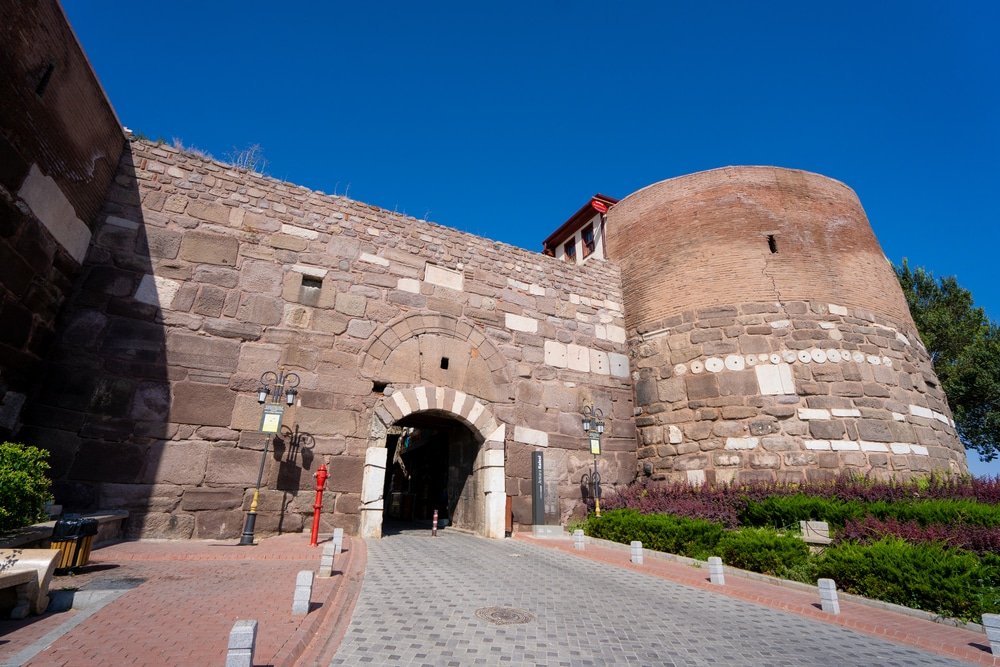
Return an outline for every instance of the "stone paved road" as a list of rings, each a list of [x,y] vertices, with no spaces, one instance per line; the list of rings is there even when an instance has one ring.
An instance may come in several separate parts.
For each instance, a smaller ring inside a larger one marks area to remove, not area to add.
[[[435,539],[425,531],[398,534],[368,542],[368,564],[362,591],[351,624],[332,665],[658,665],[957,665],[961,663],[849,630],[651,577],[511,540],[497,541],[444,531]],[[496,626],[474,616],[477,609],[493,606],[512,607],[534,613],[536,620],[527,624]]]

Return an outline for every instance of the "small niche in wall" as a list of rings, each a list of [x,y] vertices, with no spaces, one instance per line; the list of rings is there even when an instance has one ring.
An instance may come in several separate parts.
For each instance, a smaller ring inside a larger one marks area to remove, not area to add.
[[[767,235],[767,240],[769,249],[772,254],[777,254],[778,250],[775,235]]]
[[[49,63],[40,78],[36,86],[35,92],[40,97],[44,95],[54,70],[54,63]]]
[[[316,306],[319,302],[322,286],[322,278],[303,274],[300,288],[298,301],[303,305]]]
[[[446,370],[447,370],[449,366],[449,358],[447,357],[442,357],[440,363],[440,368]]]

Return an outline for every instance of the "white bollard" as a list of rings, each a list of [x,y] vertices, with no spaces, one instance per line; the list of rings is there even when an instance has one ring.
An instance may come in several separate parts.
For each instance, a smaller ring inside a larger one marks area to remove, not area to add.
[[[990,645],[993,656],[1000,656],[1000,615],[996,614],[982,614],[982,623]]]
[[[252,667],[253,663],[258,624],[257,620],[237,620],[231,629],[226,658],[226,667]]]
[[[578,550],[585,550],[584,531],[581,529],[576,529],[573,533],[574,548]]]
[[[709,574],[711,583],[718,585],[725,585],[725,578],[723,568],[722,558],[713,556],[708,558]]]
[[[840,614],[839,601],[835,581],[831,579],[822,578],[817,581],[819,592],[822,611],[834,614]]]
[[[296,584],[293,598],[292,615],[305,615],[309,613],[310,607],[311,590],[313,582],[313,571],[304,570],[299,572],[296,578]]]
[[[641,541],[632,541],[630,545],[631,549],[631,563],[639,565],[643,564],[643,549]]]
[[[335,544],[330,541],[324,544],[317,576],[323,578],[328,578],[333,576],[335,556]]]
[[[343,542],[343,537],[344,533],[343,528],[335,528],[333,533],[334,555],[341,554]]]

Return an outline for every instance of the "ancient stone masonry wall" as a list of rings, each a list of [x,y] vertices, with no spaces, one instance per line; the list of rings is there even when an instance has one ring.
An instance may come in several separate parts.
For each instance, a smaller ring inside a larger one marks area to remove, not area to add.
[[[78,43],[54,0],[0,3],[0,201],[0,419],[0,437],[5,438],[17,429],[37,371],[52,338],[58,309],[72,286],[89,243],[92,227],[114,173],[125,137]]]
[[[899,478],[934,470],[967,472],[966,459],[946,403],[890,265],[883,256],[856,196],[843,184],[812,173],[767,167],[731,167],[672,179],[647,187],[619,202],[608,214],[607,233],[610,256],[621,265],[629,343],[634,366],[640,465],[653,479],[726,482],[756,479],[794,481],[827,479],[845,471]]]
[[[690,311],[672,317],[660,333],[635,338],[637,382],[639,461],[654,479],[723,482],[757,480],[802,481],[829,480],[844,470],[896,479],[933,470],[967,473],[964,450],[958,442],[947,405],[930,369],[929,359],[914,332],[865,311],[825,303],[792,302],[784,304],[752,303]]]
[[[300,530],[313,502],[312,474],[322,457],[332,457],[326,502],[334,524],[356,529],[362,477],[375,411],[403,389],[420,387],[413,396],[437,396],[435,386],[477,399],[463,404],[488,410],[502,426],[508,494],[514,495],[515,521],[529,522],[530,451],[544,447],[548,467],[558,474],[563,515],[580,511],[579,475],[592,462],[580,427],[579,408],[594,402],[610,417],[603,464],[611,482],[630,481],[636,468],[631,382],[617,267],[604,263],[572,268],[550,258],[345,199],[261,177],[164,146],[133,140],[101,216],[79,288],[68,306],[48,384],[25,435],[54,450],[60,499],[72,506],[128,507],[136,514],[132,532],[159,536],[231,537],[238,534],[261,459],[260,410],[255,394],[261,372],[283,367],[302,376],[297,404],[286,413],[285,423],[312,436],[309,451],[282,451],[268,458],[258,531]],[[434,409],[447,414],[454,401]]]

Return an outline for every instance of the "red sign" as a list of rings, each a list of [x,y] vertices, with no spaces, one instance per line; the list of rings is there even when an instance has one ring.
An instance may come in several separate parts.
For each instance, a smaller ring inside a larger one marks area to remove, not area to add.
[[[605,213],[608,211],[608,207],[605,203],[595,199],[591,201],[592,207],[596,210],[601,213]]]

